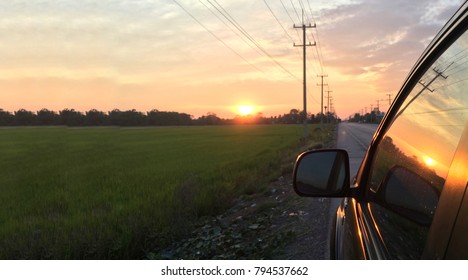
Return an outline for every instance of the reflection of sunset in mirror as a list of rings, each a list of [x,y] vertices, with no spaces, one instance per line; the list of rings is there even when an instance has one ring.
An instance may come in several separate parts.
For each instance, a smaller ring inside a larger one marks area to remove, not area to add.
[[[434,166],[436,164],[435,160],[430,157],[426,156],[422,159],[424,159],[424,163],[428,166]]]

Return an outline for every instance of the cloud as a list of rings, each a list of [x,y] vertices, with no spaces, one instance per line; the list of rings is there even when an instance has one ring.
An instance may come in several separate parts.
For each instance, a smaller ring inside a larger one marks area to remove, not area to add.
[[[379,1],[368,0],[357,3],[339,5],[333,8],[322,10],[317,20],[320,25],[323,44],[327,50],[326,61],[329,66],[337,68],[349,75],[361,75],[363,71],[382,73],[396,71],[403,68],[408,70],[424,49],[429,37],[433,37],[441,27],[439,20],[449,14],[453,14],[455,6],[435,8],[430,4],[434,1]],[[386,65],[386,67],[374,67],[378,65]],[[382,75],[382,79],[387,79],[386,75]]]

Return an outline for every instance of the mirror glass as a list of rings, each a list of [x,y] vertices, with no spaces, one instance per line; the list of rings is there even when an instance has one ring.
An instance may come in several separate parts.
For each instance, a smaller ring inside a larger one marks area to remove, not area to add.
[[[310,196],[331,196],[340,194],[347,182],[347,178],[348,158],[346,152],[341,150],[319,150],[317,151],[307,152],[299,156],[298,160],[296,161],[294,181],[294,186],[297,193],[301,195]]]

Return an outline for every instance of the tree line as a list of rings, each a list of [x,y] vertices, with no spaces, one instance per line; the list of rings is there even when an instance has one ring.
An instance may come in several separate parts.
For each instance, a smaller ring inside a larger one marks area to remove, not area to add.
[[[0,126],[52,126],[56,125],[69,126],[177,126],[200,125],[224,125],[247,124],[298,124],[303,123],[304,115],[301,111],[292,108],[289,113],[271,117],[264,117],[261,112],[255,115],[241,116],[237,116],[232,119],[224,119],[219,117],[214,113],[210,112],[200,117],[196,118],[189,114],[169,111],[161,111],[154,109],[147,112],[141,112],[134,109],[123,111],[116,109],[106,112],[101,111],[94,109],[84,112],[77,111],[73,109],[65,109],[58,112],[46,109],[42,109],[35,112],[22,109],[12,112],[6,111],[0,108]],[[335,115],[322,116],[319,114],[309,114],[307,117],[309,123],[329,122],[336,122],[337,120]]]
[[[349,122],[369,123],[378,124],[381,122],[384,114],[382,112],[378,111],[372,111],[372,112],[364,114],[356,113],[352,116],[349,117]]]

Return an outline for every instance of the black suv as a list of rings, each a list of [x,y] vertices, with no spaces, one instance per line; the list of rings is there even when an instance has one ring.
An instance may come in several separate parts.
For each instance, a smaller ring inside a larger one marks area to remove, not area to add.
[[[468,5],[466,1],[438,34],[414,66],[385,117],[377,130],[365,156],[354,182],[350,185],[349,157],[346,151],[337,149],[309,151],[302,154],[297,159],[294,172],[294,188],[298,195],[316,197],[344,197],[337,211],[331,238],[331,257],[342,259],[468,259],[468,82],[468,22],[467,13]]]

